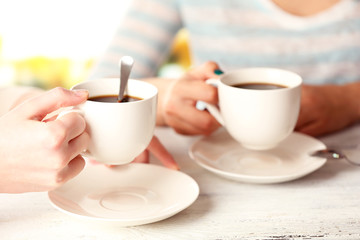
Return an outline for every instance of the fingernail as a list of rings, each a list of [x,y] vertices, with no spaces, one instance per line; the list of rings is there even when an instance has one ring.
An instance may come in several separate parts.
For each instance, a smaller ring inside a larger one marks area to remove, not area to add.
[[[220,75],[223,74],[223,71],[219,69],[215,69],[214,72],[216,75]]]
[[[177,165],[173,165],[172,167],[171,165],[171,169],[179,171],[180,169],[181,168]]]

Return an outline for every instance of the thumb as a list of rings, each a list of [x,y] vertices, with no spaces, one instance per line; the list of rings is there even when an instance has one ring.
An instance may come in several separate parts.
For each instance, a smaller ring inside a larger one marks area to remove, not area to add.
[[[30,119],[41,121],[46,115],[58,109],[63,107],[74,106],[79,104],[87,100],[88,96],[88,91],[84,90],[69,90],[59,87],[53,89],[48,91],[43,94],[28,100],[14,109],[16,111],[25,118]]]

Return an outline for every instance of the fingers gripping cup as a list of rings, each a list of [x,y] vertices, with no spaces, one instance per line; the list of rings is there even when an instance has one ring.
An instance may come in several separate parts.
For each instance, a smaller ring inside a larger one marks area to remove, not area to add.
[[[119,87],[119,78],[105,78],[86,82],[75,85],[72,89],[85,89],[89,91],[89,98],[86,102],[75,107],[84,116],[87,125],[86,130],[90,136],[90,142],[87,150],[84,155],[92,158],[101,163],[114,165],[125,164],[130,162],[143,151],[146,149],[152,138],[156,122],[157,96],[158,92],[156,87],[143,81],[130,79],[127,88],[127,102],[117,102],[117,98]]]
[[[231,136],[245,147],[250,149],[259,150],[271,149],[291,134],[296,124],[300,107],[302,77],[292,72],[284,70],[271,68],[244,68],[227,73],[221,76],[220,79],[209,79],[206,83],[218,86],[219,107],[206,103],[206,106],[209,111],[227,130]]]

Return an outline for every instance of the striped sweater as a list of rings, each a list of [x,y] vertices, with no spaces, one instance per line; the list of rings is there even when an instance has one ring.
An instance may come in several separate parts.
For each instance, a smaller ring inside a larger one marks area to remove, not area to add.
[[[332,7],[318,14],[308,17],[300,17],[289,14],[278,7],[270,0],[133,0],[131,7],[119,27],[114,38],[104,55],[100,59],[92,74],[91,78],[118,76],[119,72],[118,61],[122,55],[132,55],[136,61],[132,78],[155,77],[159,68],[168,57],[172,41],[178,30],[185,27],[189,33],[189,41],[193,65],[198,65],[208,60],[217,61],[224,71],[245,67],[276,67],[295,71],[303,77],[305,83],[317,84],[332,83],[343,83],[360,80],[360,0],[343,0]]]

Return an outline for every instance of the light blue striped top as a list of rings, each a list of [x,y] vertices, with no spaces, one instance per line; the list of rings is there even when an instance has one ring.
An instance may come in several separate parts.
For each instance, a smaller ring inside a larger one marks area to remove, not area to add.
[[[118,61],[122,55],[130,55],[134,57],[135,63],[131,77],[138,78],[156,76],[159,68],[168,57],[172,41],[178,30],[184,27],[189,31],[191,52],[194,65],[198,65],[206,61],[211,60],[218,62],[224,71],[245,67],[279,67],[297,72],[304,78],[304,82],[316,84],[329,83],[342,83],[360,80],[360,0],[343,0],[332,7],[318,14],[308,17],[300,17],[289,14],[278,7],[270,0],[133,0],[133,3],[105,54],[99,60],[91,79],[102,77],[114,77],[119,75]]]

